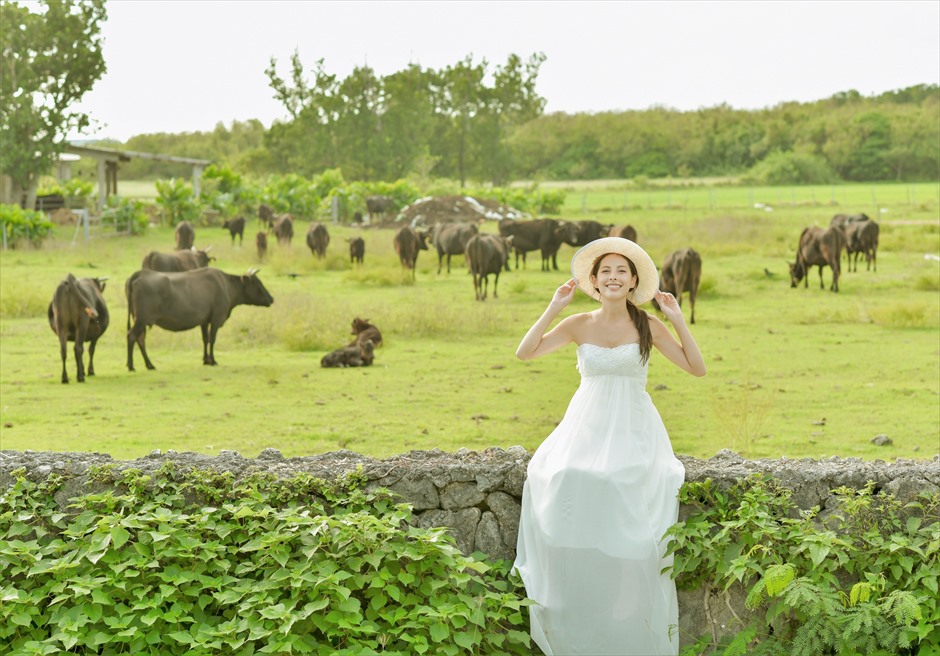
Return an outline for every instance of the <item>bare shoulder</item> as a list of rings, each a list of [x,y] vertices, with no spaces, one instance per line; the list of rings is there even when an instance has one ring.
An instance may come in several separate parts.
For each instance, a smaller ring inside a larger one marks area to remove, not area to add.
[[[571,315],[565,318],[559,322],[558,327],[573,338],[577,336],[591,320],[591,312],[584,312]]]

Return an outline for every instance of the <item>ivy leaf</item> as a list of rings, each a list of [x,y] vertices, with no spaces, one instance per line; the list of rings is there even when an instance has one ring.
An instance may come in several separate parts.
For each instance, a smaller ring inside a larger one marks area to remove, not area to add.
[[[131,534],[127,530],[120,526],[114,526],[111,531],[111,541],[115,548],[120,549],[127,541]]]

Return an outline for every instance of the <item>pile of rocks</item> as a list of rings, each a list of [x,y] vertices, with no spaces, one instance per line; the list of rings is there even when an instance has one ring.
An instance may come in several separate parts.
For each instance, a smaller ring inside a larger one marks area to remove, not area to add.
[[[402,209],[396,217],[396,222],[406,222],[414,227],[430,227],[436,223],[463,222],[475,223],[485,220],[500,220],[505,218],[518,219],[529,218],[528,214],[493,200],[460,195],[449,195],[420,198]]]

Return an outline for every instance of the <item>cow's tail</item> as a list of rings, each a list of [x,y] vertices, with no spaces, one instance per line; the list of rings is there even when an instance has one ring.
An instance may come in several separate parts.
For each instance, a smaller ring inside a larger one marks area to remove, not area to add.
[[[131,287],[133,283],[138,277],[140,272],[139,271],[132,274],[127,280],[125,284],[125,294],[127,302],[127,324],[126,328],[129,333],[131,326],[131,318],[136,315],[133,305],[133,297],[131,291]]]

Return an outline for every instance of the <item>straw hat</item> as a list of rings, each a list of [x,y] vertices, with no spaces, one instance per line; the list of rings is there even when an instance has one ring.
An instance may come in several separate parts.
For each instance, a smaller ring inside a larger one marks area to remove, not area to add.
[[[600,300],[600,293],[593,288],[590,278],[591,271],[597,258],[610,253],[620,254],[630,260],[636,268],[638,280],[637,288],[627,297],[636,306],[649,302],[653,297],[659,286],[659,277],[657,268],[650,256],[635,242],[619,237],[607,237],[592,241],[577,251],[571,259],[571,272],[581,290],[595,300]]]

